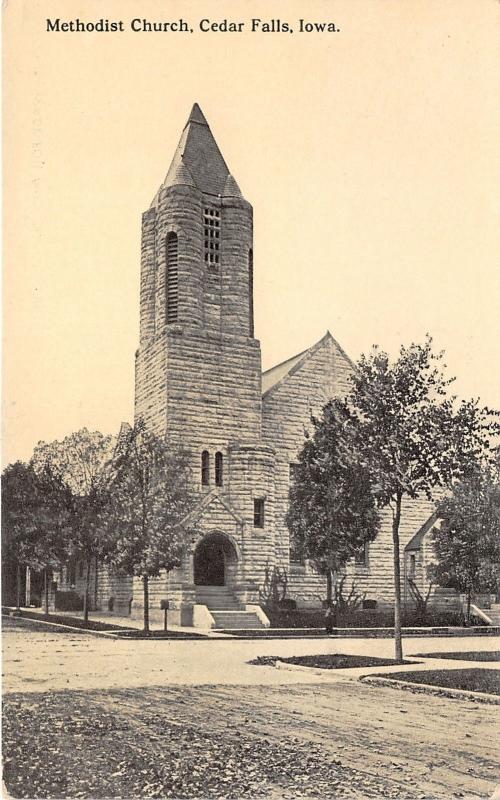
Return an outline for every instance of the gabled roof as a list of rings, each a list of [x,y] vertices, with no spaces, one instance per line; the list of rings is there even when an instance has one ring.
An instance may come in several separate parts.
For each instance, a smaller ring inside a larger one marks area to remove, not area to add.
[[[309,349],[308,349],[278,364],[266,371],[262,373],[262,393],[264,394],[277,383],[301,360],[302,356],[309,352]]]
[[[439,519],[438,514],[434,512],[414,535],[405,547],[405,551],[413,550],[417,550],[421,548],[423,540],[428,532],[429,533]]]
[[[328,330],[325,335],[317,342],[309,348],[262,373],[262,395],[264,396],[300,369],[303,364],[319,349],[328,342],[332,342],[336,348],[355,370],[356,366],[334,338]]]
[[[217,196],[242,196],[235,180],[230,175],[228,168],[199,105],[195,103],[185,126],[166,177],[160,188],[177,185],[186,185],[195,186],[203,192]],[[157,204],[160,189],[153,200],[152,206]]]

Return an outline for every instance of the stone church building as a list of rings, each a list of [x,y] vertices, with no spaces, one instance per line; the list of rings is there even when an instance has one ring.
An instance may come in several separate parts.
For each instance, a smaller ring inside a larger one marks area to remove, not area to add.
[[[254,333],[253,277],[254,273],[252,208],[228,168],[200,107],[194,104],[166,176],[142,220],[140,303],[140,340],[135,363],[135,415],[157,434],[182,443],[192,453],[192,468],[201,500],[190,516],[189,525],[196,530],[180,568],[151,582],[151,613],[160,615],[160,601],[169,598],[171,621],[188,625],[220,627],[267,624],[258,601],[266,567],[278,566],[288,573],[288,595],[304,605],[318,605],[325,596],[325,580],[311,565],[291,562],[289,534],[285,523],[290,477],[312,413],[319,414],[327,399],[347,393],[354,364],[329,332],[305,351],[262,373],[260,344]],[[349,581],[354,580],[357,590],[381,606],[393,603],[391,524],[387,517],[376,540],[347,569]],[[429,503],[412,502],[403,515],[401,534],[403,566],[424,585],[423,541],[434,523]],[[95,600],[98,607],[124,613],[142,614],[142,585],[138,579],[124,579],[100,570],[96,577]]]

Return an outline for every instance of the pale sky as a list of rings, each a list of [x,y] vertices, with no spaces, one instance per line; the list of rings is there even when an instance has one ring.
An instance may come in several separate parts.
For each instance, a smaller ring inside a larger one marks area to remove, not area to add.
[[[261,340],[264,370],[311,345],[329,330],[354,360],[376,343],[394,355],[402,342],[421,341],[430,331],[438,349],[445,349],[449,375],[457,375],[455,390],[461,397],[480,397],[483,403],[500,408],[499,309],[500,68],[498,50],[500,4],[493,0],[303,0],[119,1],[113,0],[7,0],[4,12],[4,463],[29,458],[37,441],[57,439],[84,426],[114,434],[122,421],[133,419],[134,352],[138,344],[140,222],[166,172],[193,102],[199,102],[230,169],[254,209],[254,243],[256,336]],[[46,18],[124,21],[125,33],[46,33]],[[130,32],[128,25],[136,17],[157,21],[187,20],[195,33]],[[244,33],[201,33],[197,26],[201,19],[245,21]],[[288,20],[295,33],[249,33],[252,18]],[[298,33],[298,19],[336,22],[339,33]]]

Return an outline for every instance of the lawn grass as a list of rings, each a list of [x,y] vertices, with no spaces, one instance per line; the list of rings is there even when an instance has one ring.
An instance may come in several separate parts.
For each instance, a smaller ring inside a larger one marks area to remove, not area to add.
[[[275,609],[264,606],[263,608],[273,628],[316,628],[325,630],[325,609]],[[338,628],[392,628],[394,624],[394,612],[375,609],[357,609],[353,611],[346,610],[337,613],[337,624]],[[459,612],[448,612],[430,611],[423,617],[415,613],[407,613],[403,619],[403,627],[411,628],[432,627],[463,627],[463,620]],[[474,625],[484,626],[484,622],[478,618],[474,618]]]
[[[27,620],[19,617],[2,616],[2,627],[3,631],[26,631],[39,633],[70,634],[86,633],[82,630],[73,630],[69,628],[58,627],[50,628],[45,624],[31,620]]]
[[[500,661],[500,651],[473,651],[463,652],[456,651],[452,652],[442,652],[424,653],[416,654],[415,657],[422,658],[434,658],[449,659],[465,661],[488,662]]]
[[[329,670],[334,669],[354,668],[359,667],[384,666],[396,665],[398,662],[392,659],[385,659],[376,657],[355,655],[337,654],[321,654],[317,655],[308,655],[285,658],[278,656],[260,656],[248,662],[254,665],[271,666],[275,666],[276,661],[307,667],[325,669]]]
[[[87,624],[85,624],[83,618],[64,615],[60,615],[56,613],[43,614],[35,612],[29,611],[23,609],[20,616],[3,616],[3,619],[12,619],[18,622],[21,620],[28,622],[48,622],[62,626],[81,629],[82,632],[89,631],[114,631],[118,628],[124,630],[135,631],[134,628],[123,626],[119,624],[105,623],[94,620],[90,617]],[[39,629],[47,630],[46,626],[40,625]],[[29,629],[33,630],[31,625]],[[2,614],[5,615],[5,610]]]
[[[61,618],[56,615],[42,616],[41,615],[25,617],[23,612],[23,617],[2,616],[2,626],[4,630],[24,629],[33,632],[44,632],[68,634],[84,634],[89,631],[98,632],[103,631],[111,633],[118,638],[140,640],[163,639],[207,639],[201,634],[169,630],[167,631],[152,629],[149,634],[145,634],[141,629],[96,622],[89,621],[89,627],[84,627],[83,620],[66,617]],[[48,627],[45,622],[57,623],[53,626]],[[73,627],[74,622],[80,623]]]
[[[155,629],[150,630],[149,634],[145,634],[143,630],[137,629],[124,629],[122,630],[115,630],[113,634],[120,638],[138,640],[165,639],[186,639],[190,640],[197,639],[208,639],[205,635],[194,632],[189,632],[169,630],[166,631]]]
[[[438,687],[445,689],[458,689],[467,691],[485,693],[500,696],[500,670],[490,669],[471,669],[464,669],[399,672],[375,676],[382,678]]]

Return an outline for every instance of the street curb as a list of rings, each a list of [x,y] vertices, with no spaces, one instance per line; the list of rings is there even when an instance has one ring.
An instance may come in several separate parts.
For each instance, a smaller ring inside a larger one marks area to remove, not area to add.
[[[274,665],[274,668],[279,670],[303,672],[310,674],[326,676],[327,677],[332,673],[339,672],[339,670],[329,669],[331,670],[286,663],[282,661],[277,660]]]
[[[386,686],[418,693],[431,694],[456,699],[460,699],[495,705],[500,705],[500,698],[494,695],[458,689],[448,688],[418,683],[370,675],[358,677],[361,682],[382,686]]]
[[[298,664],[294,664],[278,660],[275,661],[274,668],[281,670],[295,671],[304,672],[309,674],[322,675],[328,677],[334,675],[339,679],[343,678],[351,680],[356,680],[360,678],[359,674],[353,674],[354,670],[367,669],[377,669],[377,665],[364,667],[356,666],[351,667],[331,668],[311,667]],[[421,664],[422,660],[415,660],[404,665],[409,666],[412,664]],[[402,665],[390,664],[385,666],[398,668]],[[378,665],[379,669],[383,667]]]
[[[268,628],[265,632],[255,636],[242,634],[241,630],[218,629],[222,632],[235,639],[263,640],[284,639],[298,639],[302,638],[315,639],[372,638],[394,638],[394,628],[337,628],[333,634],[326,634],[321,628],[313,629]],[[469,628],[452,627],[416,628],[402,628],[402,638],[416,638],[443,637],[452,638],[496,636],[500,635],[500,626],[485,626]],[[284,632],[278,636],[274,634],[280,631]],[[290,634],[292,630],[299,633]]]

